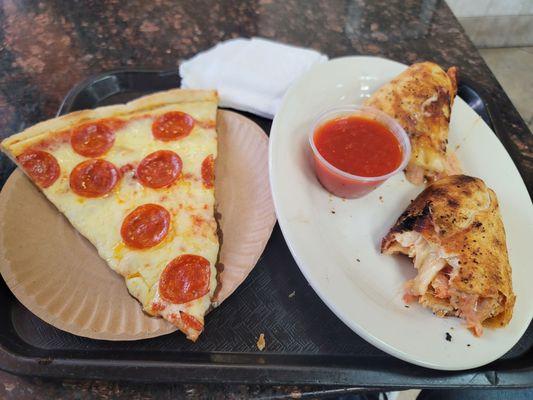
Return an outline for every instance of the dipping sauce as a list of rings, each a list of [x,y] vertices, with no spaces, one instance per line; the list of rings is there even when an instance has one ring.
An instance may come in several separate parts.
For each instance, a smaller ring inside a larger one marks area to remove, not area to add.
[[[376,188],[391,176],[404,168],[410,156],[410,146],[408,136],[398,123],[387,115],[378,110],[367,107],[355,107],[348,109],[334,110],[325,114],[317,123],[310,138],[315,164],[315,172],[320,182],[328,191],[340,197],[349,198],[361,197]]]
[[[335,167],[350,174],[365,177],[373,177],[385,175],[395,170],[402,163],[402,151],[399,141],[391,131],[384,125],[374,120],[358,116],[349,116],[335,119],[327,122],[318,128],[314,136],[314,143],[319,153],[331,164]]]

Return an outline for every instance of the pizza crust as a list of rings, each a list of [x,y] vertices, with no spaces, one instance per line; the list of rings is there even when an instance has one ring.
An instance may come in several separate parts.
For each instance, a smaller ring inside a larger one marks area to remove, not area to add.
[[[151,112],[157,109],[170,105],[175,105],[181,103],[210,102],[218,102],[218,96],[216,91],[208,90],[199,90],[173,89],[166,91],[160,92],[139,98],[124,104],[101,107],[96,109],[82,110],[70,113],[66,115],[47,120],[30,127],[23,131],[7,138],[0,143],[0,147],[5,151],[12,154],[12,160],[26,147],[30,145],[52,137],[63,131],[71,129],[78,125],[94,120],[113,117],[132,117],[147,112]]]

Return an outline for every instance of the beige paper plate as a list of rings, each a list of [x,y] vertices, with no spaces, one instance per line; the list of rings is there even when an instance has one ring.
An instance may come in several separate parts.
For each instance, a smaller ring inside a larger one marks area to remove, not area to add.
[[[128,293],[123,278],[112,271],[98,255],[93,246],[73,228],[67,220],[20,171],[16,170],[7,181],[0,195],[0,271],[8,286],[23,305],[44,321],[60,329],[84,337],[109,340],[134,340],[159,336],[175,331],[175,327],[162,319],[150,317],[142,312],[140,304]],[[220,275],[221,285],[215,300],[218,305],[234,291],[252,270],[265,247],[276,221],[268,177],[268,138],[261,128],[250,120],[234,112],[220,111],[218,115],[219,153],[216,166],[216,187],[217,209],[221,216],[219,221],[223,236],[220,259],[225,268]]]

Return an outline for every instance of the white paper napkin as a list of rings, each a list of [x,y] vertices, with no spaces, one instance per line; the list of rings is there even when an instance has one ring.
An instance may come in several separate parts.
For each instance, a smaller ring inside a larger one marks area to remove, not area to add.
[[[216,89],[219,94],[221,106],[247,111],[265,117],[272,118],[277,111],[283,97],[290,84],[310,68],[315,63],[327,61],[328,57],[314,50],[296,47],[258,38],[245,39],[239,38],[222,42],[210,49],[200,53],[181,64],[179,69],[182,88]]]

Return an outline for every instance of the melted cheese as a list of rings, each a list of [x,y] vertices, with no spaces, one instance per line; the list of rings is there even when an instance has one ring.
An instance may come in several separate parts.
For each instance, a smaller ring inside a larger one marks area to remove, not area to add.
[[[141,118],[134,119],[117,131],[114,146],[102,157],[120,168],[129,164],[135,167],[125,173],[112,192],[101,198],[83,198],[72,192],[69,186],[69,174],[77,164],[88,159],[74,152],[69,142],[58,143],[50,151],[58,160],[61,170],[60,178],[52,185],[42,191],[69,220],[78,231],[94,244],[99,254],[113,270],[125,277],[129,292],[141,302],[145,310],[152,314],[160,314],[168,318],[171,313],[179,316],[179,311],[185,311],[202,322],[216,287],[216,264],[219,247],[214,216],[214,189],[204,189],[201,174],[202,161],[209,155],[217,156],[216,130],[212,128],[203,128],[216,120],[217,105],[209,101],[169,106],[159,109]],[[170,304],[161,299],[158,293],[158,281],[163,270],[171,260],[182,254],[193,254],[205,257],[210,263],[211,270],[210,289],[207,295],[186,304]],[[145,250],[133,250],[124,245],[120,233],[121,226],[125,216],[137,207],[147,203],[154,203],[165,207],[172,215],[171,229],[163,242],[153,248]],[[143,158],[152,152],[164,149],[172,150],[181,157],[183,164],[182,175],[178,181],[166,189],[145,188],[134,177],[134,169]],[[181,140],[165,142],[154,140],[151,129],[153,118],[170,110],[186,112],[204,124],[197,124],[189,135]],[[165,310],[152,308],[156,304]]]
[[[417,276],[412,280],[408,282],[409,294],[416,296],[422,296],[427,290],[429,285],[441,270],[448,264],[455,268],[452,274],[457,272],[458,266],[458,261],[456,257],[445,254],[436,246],[429,243],[417,232],[411,231],[398,234],[395,237],[396,241],[403,247],[407,249],[409,257],[414,258],[414,266],[418,271]]]

